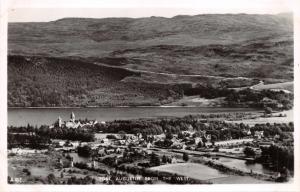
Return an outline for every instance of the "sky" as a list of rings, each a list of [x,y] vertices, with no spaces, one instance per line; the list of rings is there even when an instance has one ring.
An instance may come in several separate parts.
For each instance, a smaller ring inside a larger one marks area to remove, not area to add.
[[[51,21],[66,17],[81,17],[94,18],[117,17],[146,17],[153,16],[172,17],[178,15],[193,15],[209,13],[246,13],[269,14],[275,14],[283,12],[292,12],[293,6],[293,0],[84,0],[80,1],[70,0],[10,0],[8,4],[8,22],[30,22]]]

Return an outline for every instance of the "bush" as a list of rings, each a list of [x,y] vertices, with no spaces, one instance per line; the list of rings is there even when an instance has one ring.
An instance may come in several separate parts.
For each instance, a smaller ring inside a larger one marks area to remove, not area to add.
[[[161,162],[160,163],[160,159],[158,155],[154,153],[152,153],[150,159],[150,164],[154,166],[160,166]]]
[[[251,157],[255,156],[255,152],[253,148],[247,147],[244,149],[244,153],[247,157]]]
[[[187,153],[183,153],[183,159],[184,161],[188,161],[189,159],[189,155]]]
[[[88,146],[86,145],[82,147],[78,147],[78,155],[84,157],[90,157],[92,154],[92,149]]]

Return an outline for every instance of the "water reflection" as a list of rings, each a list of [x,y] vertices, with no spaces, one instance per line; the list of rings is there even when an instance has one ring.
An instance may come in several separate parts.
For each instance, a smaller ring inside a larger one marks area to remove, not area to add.
[[[261,164],[256,163],[252,164],[246,163],[246,161],[244,160],[229,158],[224,157],[220,157],[217,161],[221,162],[223,164],[231,167],[235,167],[235,168],[244,170],[248,172],[250,172],[252,170],[253,172],[267,174],[271,175],[275,174],[275,172],[266,168]]]

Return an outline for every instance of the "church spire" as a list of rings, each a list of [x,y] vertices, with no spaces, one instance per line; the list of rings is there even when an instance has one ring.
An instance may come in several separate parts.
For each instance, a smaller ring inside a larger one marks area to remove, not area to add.
[[[75,114],[72,112],[70,116],[70,119],[73,123],[75,120]]]
[[[58,118],[58,127],[62,127],[62,120],[60,116]]]

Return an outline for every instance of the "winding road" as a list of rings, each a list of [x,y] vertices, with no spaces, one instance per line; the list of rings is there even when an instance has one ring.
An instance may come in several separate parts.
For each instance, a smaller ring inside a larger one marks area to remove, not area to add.
[[[220,79],[218,78],[225,79],[246,79],[251,80],[254,78],[242,77],[231,77],[217,76],[209,75],[191,74],[178,74],[174,73],[160,72],[149,71],[136,69],[133,69],[125,67],[114,66],[102,63],[100,63],[94,62],[95,66],[96,65],[113,68],[120,69],[124,69],[133,72],[139,73],[143,73],[159,75],[163,75],[173,77],[202,77],[213,78]]]
[[[147,70],[134,69],[126,67],[114,66],[102,63],[100,63],[94,62],[95,65],[103,66],[106,67],[119,69],[123,69],[127,70],[131,72],[148,74],[161,75],[168,76],[173,78],[184,77],[198,77],[211,78],[227,80],[241,79],[248,80],[254,80],[254,78],[244,77],[230,77],[218,76],[210,75],[190,74],[180,74],[163,72],[145,71]],[[242,87],[234,88],[228,88],[230,89],[237,90],[241,90],[249,88],[253,90],[272,89],[272,85],[273,86],[277,86],[280,87],[280,85],[292,84],[293,82],[278,83],[265,85],[264,82],[265,81],[260,80],[259,83],[255,84],[256,85]],[[283,88],[273,88],[275,90],[281,90],[287,93],[291,93],[292,92],[288,90]]]

